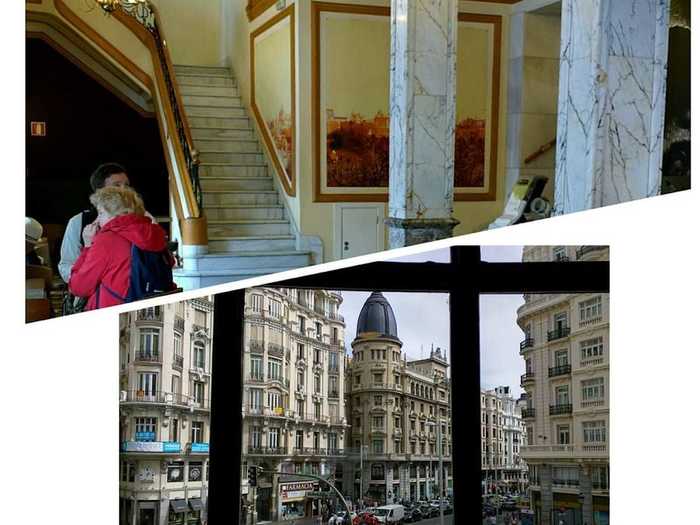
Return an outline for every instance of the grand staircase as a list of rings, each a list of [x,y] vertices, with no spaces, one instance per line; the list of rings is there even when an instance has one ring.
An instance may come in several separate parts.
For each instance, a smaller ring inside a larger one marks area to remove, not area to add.
[[[175,66],[178,85],[200,161],[200,179],[203,195],[203,207],[208,221],[209,253],[186,258],[182,269],[176,271],[175,280],[186,289],[217,284],[312,265],[312,253],[295,250],[296,240],[270,173],[255,130],[243,106],[231,70],[223,67]]]

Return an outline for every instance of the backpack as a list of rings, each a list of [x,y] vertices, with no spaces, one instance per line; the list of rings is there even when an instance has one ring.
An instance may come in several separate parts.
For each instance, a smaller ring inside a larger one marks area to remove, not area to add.
[[[131,267],[129,287],[125,298],[118,294],[105,285],[101,284],[104,289],[113,296],[123,302],[131,302],[172,291],[174,287],[172,274],[172,257],[167,249],[160,252],[152,252],[143,250],[132,243],[131,252]],[[97,294],[97,305],[99,309],[99,294]]]

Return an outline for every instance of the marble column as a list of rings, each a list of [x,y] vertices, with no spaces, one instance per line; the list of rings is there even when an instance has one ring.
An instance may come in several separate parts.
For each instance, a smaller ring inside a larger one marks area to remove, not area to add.
[[[391,59],[389,217],[386,222],[389,228],[389,241],[391,249],[449,237],[458,222],[452,216],[454,189],[454,138],[456,111],[456,63],[458,12],[458,0],[391,0]]]
[[[533,159],[527,159],[544,146],[556,139],[557,111],[557,96],[559,84],[559,42],[561,31],[559,14],[555,12],[520,12],[510,16],[510,46],[506,160],[506,201],[518,180],[538,176],[548,177],[549,181],[545,187],[544,196],[552,201],[553,197],[555,162],[555,148]]]
[[[668,47],[669,0],[563,0],[557,145],[557,162],[555,188],[555,214],[568,213],[655,195],[660,193]]]

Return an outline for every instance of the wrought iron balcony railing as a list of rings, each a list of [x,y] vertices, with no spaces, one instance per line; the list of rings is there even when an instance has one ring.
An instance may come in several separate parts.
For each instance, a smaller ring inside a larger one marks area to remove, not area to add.
[[[566,415],[572,413],[572,404],[557,404],[555,405],[550,405],[549,410],[549,415]]]
[[[135,360],[141,362],[151,362],[151,363],[155,362],[160,363],[161,361],[161,356],[160,352],[138,351],[136,353]]]
[[[532,348],[534,345],[534,339],[530,337],[525,338],[520,344],[520,351],[527,350],[525,349]]]
[[[521,377],[521,386],[525,385],[527,383],[534,382],[535,378],[535,376],[534,372],[527,372],[529,373],[522,374]]]
[[[571,373],[571,367],[570,363],[565,365],[561,365],[549,368],[548,373],[549,377],[554,377],[563,375],[567,375]]]
[[[522,418],[524,419],[531,418],[535,418],[536,414],[536,412],[535,408],[524,408],[522,411]]]
[[[569,326],[564,326],[547,332],[548,341],[551,341],[563,338],[569,336],[571,330]]]

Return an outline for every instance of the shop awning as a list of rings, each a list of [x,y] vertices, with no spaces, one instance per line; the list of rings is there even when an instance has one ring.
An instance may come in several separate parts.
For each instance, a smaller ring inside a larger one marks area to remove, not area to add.
[[[201,511],[203,507],[201,500],[201,498],[191,498],[187,501],[189,501],[190,508],[194,511]]]
[[[173,512],[178,513],[182,513],[187,511],[187,504],[186,500],[182,499],[173,499],[175,500],[170,500],[170,506]]]

